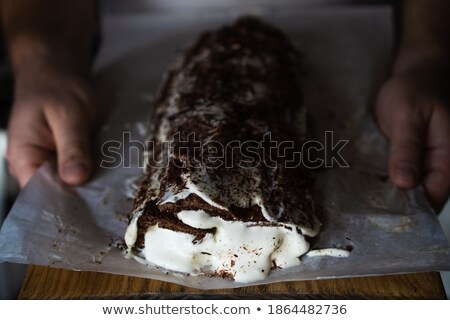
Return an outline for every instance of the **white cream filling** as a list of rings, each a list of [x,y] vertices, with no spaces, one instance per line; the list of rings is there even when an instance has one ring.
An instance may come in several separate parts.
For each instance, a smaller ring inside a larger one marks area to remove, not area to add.
[[[149,228],[145,236],[145,247],[141,253],[141,257],[135,257],[141,263],[143,257],[146,261],[173,271],[195,275],[204,273],[225,272],[232,274],[235,281],[244,283],[261,280],[266,278],[274,264],[281,268],[287,268],[301,264],[299,257],[309,251],[309,244],[302,235],[298,233],[295,225],[289,224],[283,224],[290,229],[280,226],[257,226],[253,223],[236,221],[226,221],[218,217],[212,217],[200,209],[199,211],[183,211],[178,214],[178,218],[184,223],[190,226],[201,229],[216,228],[215,234],[208,234],[200,241],[195,244],[193,235],[162,228],[156,225]],[[137,219],[133,218],[128,229],[125,237],[128,247],[131,248],[136,240],[137,224]]]
[[[212,200],[206,193],[199,189],[197,185],[184,175],[181,175],[182,178],[186,180],[186,188],[181,191],[177,193],[173,193],[169,188],[166,192],[162,197],[158,205],[169,203],[176,203],[178,200],[185,199],[191,194],[195,194],[207,203],[212,206],[220,209],[228,211],[229,210],[225,207]],[[251,205],[255,204],[259,206],[264,217],[268,221],[272,222],[275,220],[271,214],[267,210],[263,204],[262,198],[258,194],[254,194],[251,200]]]
[[[261,197],[259,196],[254,196],[254,197],[252,200],[252,205],[255,204],[256,204],[261,208],[261,212],[266,220],[269,221],[274,221],[273,217],[272,217],[264,206],[262,202],[263,202]]]
[[[167,203],[176,203],[178,200],[185,199],[191,194],[195,194],[207,203],[212,206],[224,210],[229,211],[227,208],[215,202],[205,193],[200,190],[196,184],[192,183],[189,178],[186,183],[187,188],[177,193],[173,193],[169,188],[165,193],[158,204],[161,205]],[[276,221],[263,204],[263,200],[260,196],[255,194],[251,200],[251,205],[257,205],[261,208],[261,212],[263,216],[267,221],[272,222],[276,222]],[[313,230],[297,225],[296,227],[300,229],[303,234],[311,237],[315,236],[318,232],[318,230]],[[296,226],[293,223],[292,226]],[[284,208],[281,209],[284,210]]]
[[[203,192],[199,190],[196,184],[195,184],[190,180],[186,180],[186,188],[182,190],[182,191],[178,193],[166,192],[161,199],[161,201],[157,204],[160,205],[167,203],[175,203],[179,200],[187,198],[191,194],[195,194],[208,204],[219,209],[228,211],[228,209],[222,206],[214,201]]]
[[[127,228],[124,238],[126,244],[128,248],[131,248],[135,243],[137,238],[137,234],[138,230],[137,223],[138,218],[141,216],[142,212],[141,211],[136,213],[135,213]]]

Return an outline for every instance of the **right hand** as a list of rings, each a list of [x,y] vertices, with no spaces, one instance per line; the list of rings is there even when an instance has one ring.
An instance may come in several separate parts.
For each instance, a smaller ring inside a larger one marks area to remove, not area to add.
[[[402,59],[401,70],[396,72],[391,79],[384,84],[378,96],[376,111],[379,125],[382,131],[390,139],[390,149],[389,170],[392,181],[399,187],[409,189],[422,182],[429,200],[438,213],[447,200],[450,193],[450,109],[448,103],[448,92],[446,86],[447,58],[442,59],[427,55],[425,57],[415,54],[415,59]]]
[[[8,137],[7,158],[11,174],[16,177],[21,187],[25,186],[36,170],[56,152],[59,175],[64,182],[71,185],[81,184],[88,180],[92,171],[92,164],[90,154],[89,137],[95,116],[95,97],[92,89],[86,80],[70,71],[64,70],[44,61],[32,61],[32,63],[20,67],[20,71],[15,73],[15,92],[14,103],[8,126]]]

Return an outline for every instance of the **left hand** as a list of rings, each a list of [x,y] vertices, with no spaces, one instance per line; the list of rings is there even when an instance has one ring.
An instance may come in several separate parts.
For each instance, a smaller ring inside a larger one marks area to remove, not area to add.
[[[25,186],[37,169],[56,153],[57,158],[59,175],[65,183],[73,185],[82,184],[88,180],[93,170],[90,154],[89,136],[94,123],[96,111],[96,102],[95,95],[87,80],[81,76],[75,73],[56,66],[52,63],[36,56],[27,63],[23,63],[15,74],[15,95],[14,104],[8,126],[8,142],[7,157],[11,174],[16,177],[21,187]]]

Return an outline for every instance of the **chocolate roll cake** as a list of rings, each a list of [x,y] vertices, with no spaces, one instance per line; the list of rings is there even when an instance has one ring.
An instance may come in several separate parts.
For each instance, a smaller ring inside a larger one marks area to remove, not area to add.
[[[254,18],[242,18],[232,25],[202,35],[180,58],[169,72],[154,107],[151,120],[146,167],[138,189],[125,238],[129,255],[140,262],[177,272],[193,275],[201,274],[229,278],[239,282],[263,280],[273,268],[286,268],[300,264],[300,257],[310,249],[305,237],[317,236],[320,224],[314,214],[314,207],[309,191],[308,173],[299,163],[297,148],[304,138],[304,128],[296,120],[301,108],[301,97],[298,80],[298,53],[282,32]]]

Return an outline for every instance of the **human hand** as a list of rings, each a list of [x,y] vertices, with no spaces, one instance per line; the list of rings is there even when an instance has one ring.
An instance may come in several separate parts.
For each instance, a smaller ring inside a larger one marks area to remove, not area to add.
[[[11,174],[16,177],[21,187],[25,186],[38,167],[56,153],[59,175],[64,182],[72,185],[81,184],[88,179],[92,171],[92,166],[89,147],[89,134],[93,124],[95,115],[95,100],[93,92],[86,80],[81,76],[47,62],[36,59],[20,67],[15,74],[15,95],[14,104],[8,126],[8,139],[7,158]]]
[[[448,198],[450,191],[450,109],[448,103],[448,74],[448,59],[438,57],[431,55],[423,57],[419,55],[404,56],[402,64],[397,66],[391,79],[386,82],[379,93],[376,106],[376,111],[379,127],[390,141],[389,172],[392,182],[399,187],[407,189],[415,186],[419,183],[423,184],[430,202],[438,213]]]

